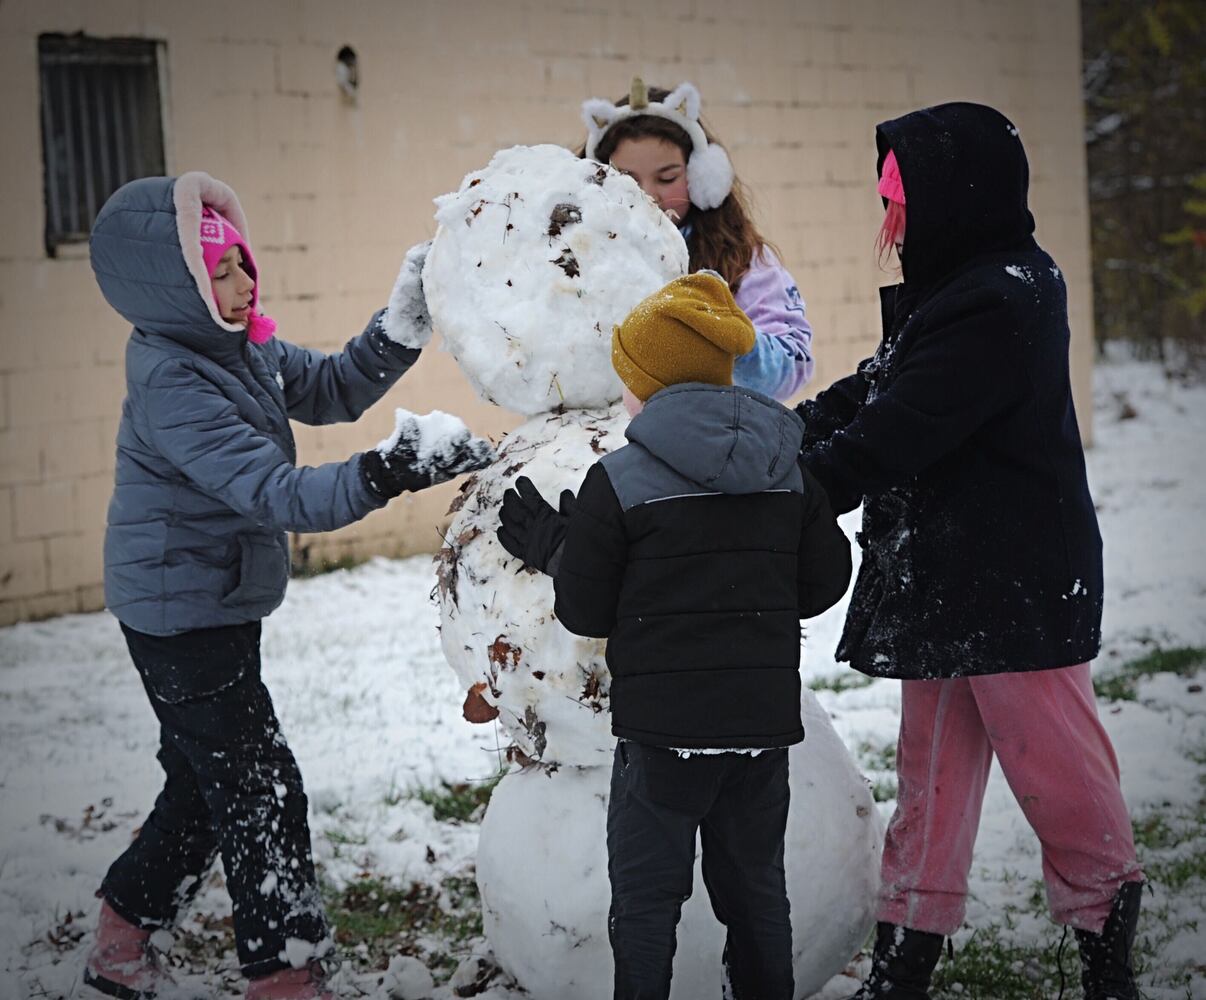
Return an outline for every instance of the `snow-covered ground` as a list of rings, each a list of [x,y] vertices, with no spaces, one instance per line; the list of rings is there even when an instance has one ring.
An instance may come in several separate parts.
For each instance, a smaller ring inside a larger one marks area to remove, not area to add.
[[[375,878],[402,887],[431,885],[436,899],[452,907],[447,888],[473,869],[477,823],[439,820],[417,792],[491,779],[501,764],[493,725],[471,726],[460,718],[464,691],[441,655],[430,558],[376,562],[292,585],[285,605],[264,624],[264,673],[308,786],[315,853],[327,882],[336,888]],[[0,629],[0,998],[76,996],[98,902],[93,891],[150,806],[161,780],[155,757],[157,729],[114,620],[102,612]],[[1096,367],[1096,443],[1088,462],[1106,543],[1105,649],[1094,668],[1102,678],[1155,648],[1206,647],[1206,387],[1167,382],[1155,365],[1120,360]],[[1149,958],[1141,980],[1151,998],[1206,997],[1206,886],[1201,875],[1202,842],[1178,841],[1177,830],[1200,836],[1206,737],[1206,700],[1197,676],[1162,673],[1138,682],[1138,698],[1100,706],[1120,759],[1125,795],[1136,820],[1167,818],[1172,834],[1153,840],[1148,859],[1185,860],[1191,873],[1154,886],[1140,931]],[[1054,944],[1059,934],[1030,901],[1040,872],[1037,845],[998,771],[994,773],[984,807],[966,929],[954,940],[957,951],[976,928],[1002,924],[1006,941],[1020,946]],[[900,686],[887,680],[844,689],[834,680],[859,681],[832,659],[844,606],[809,625],[803,670],[849,746],[872,768],[895,743]],[[171,957],[183,980],[221,995],[241,989],[227,942],[230,905],[215,875],[184,922]],[[397,962],[387,983],[353,946],[338,983],[349,996],[451,997],[450,985],[427,990],[413,964]],[[448,941],[421,939],[415,949],[434,964]],[[522,996],[497,978],[480,996],[500,1000]],[[482,941],[453,941],[454,959],[487,950]],[[819,996],[829,1000],[850,991],[854,981],[839,976]],[[875,772],[885,812],[891,810],[890,772]]]

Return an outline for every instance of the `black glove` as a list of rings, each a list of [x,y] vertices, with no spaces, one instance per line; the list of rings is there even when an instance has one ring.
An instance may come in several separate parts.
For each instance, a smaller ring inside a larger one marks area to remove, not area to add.
[[[515,487],[505,492],[500,510],[500,525],[497,531],[498,540],[506,550],[525,564],[551,575],[555,574],[570,517],[576,509],[577,501],[572,491],[564,489],[559,500],[559,512],[549,505],[529,478],[521,475],[516,481]]]
[[[405,491],[415,492],[445,482],[463,473],[483,469],[495,459],[495,452],[489,441],[471,436],[467,429],[448,439],[447,446],[419,461],[416,450],[420,437],[418,421],[412,418],[410,426],[402,426],[394,444],[386,451],[372,449],[362,454],[361,473],[367,488],[379,499],[388,500]]]

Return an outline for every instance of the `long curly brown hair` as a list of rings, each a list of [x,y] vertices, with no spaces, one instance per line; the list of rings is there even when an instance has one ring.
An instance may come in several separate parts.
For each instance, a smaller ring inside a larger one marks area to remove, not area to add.
[[[706,211],[692,204],[687,218],[690,225],[690,234],[687,238],[690,271],[710,269],[721,274],[736,293],[756,254],[765,246],[777,256],[781,256],[777,248],[763,237],[753,222],[748,206],[748,195],[743,184],[735,177],[732,189],[720,206]],[[596,148],[595,159],[608,164],[617,146],[624,140],[652,137],[671,142],[682,150],[685,162],[693,151],[692,140],[685,130],[670,120],[654,115],[635,115],[618,122],[606,131]],[[648,89],[649,101],[663,102],[670,92],[651,85]],[[701,120],[700,124],[709,142],[717,141]],[[630,99],[625,95],[616,105],[627,105]],[[584,144],[577,152],[585,157]]]

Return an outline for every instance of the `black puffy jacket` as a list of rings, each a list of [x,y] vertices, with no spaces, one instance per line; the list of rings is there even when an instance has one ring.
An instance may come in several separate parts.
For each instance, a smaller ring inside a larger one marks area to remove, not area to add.
[[[802,426],[794,413],[750,389],[694,384],[672,386],[654,395],[625,432],[630,443],[593,465],[582,485],[555,579],[557,616],[569,631],[606,638],[614,734],[643,743],[684,748],[759,748],[787,746],[804,738],[800,712],[800,620],[820,613],[843,596],[852,572],[848,541],[837,526],[824,493],[797,462]]]

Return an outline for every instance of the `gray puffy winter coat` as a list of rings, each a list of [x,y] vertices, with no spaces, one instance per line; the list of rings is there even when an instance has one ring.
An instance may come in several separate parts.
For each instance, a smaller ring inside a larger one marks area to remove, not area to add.
[[[201,255],[198,228],[202,201],[217,208],[247,237],[246,221],[232,190],[202,173],[177,178],[144,178],[125,185],[110,198],[96,220],[91,237],[91,263],[106,300],[134,326],[126,353],[127,392],[117,438],[115,489],[109,508],[104,550],[106,603],[126,626],[155,636],[255,621],[273,611],[283,599],[290,563],[287,532],[329,531],[354,522],[383,504],[367,490],[360,473],[360,458],[299,469],[289,418],[313,425],[355,420],[411,366],[420,352],[393,344],[380,329],[377,317],[337,355],[327,356],[275,339],[256,345],[217,314]]]

